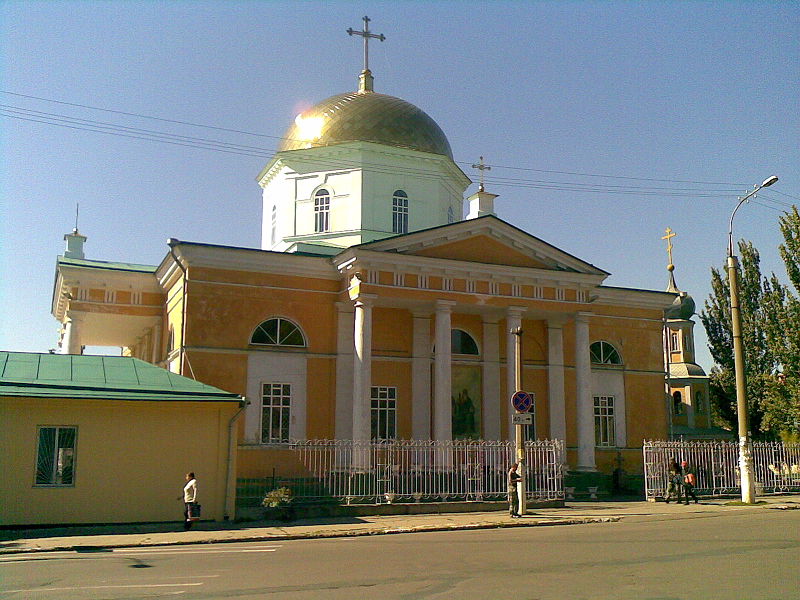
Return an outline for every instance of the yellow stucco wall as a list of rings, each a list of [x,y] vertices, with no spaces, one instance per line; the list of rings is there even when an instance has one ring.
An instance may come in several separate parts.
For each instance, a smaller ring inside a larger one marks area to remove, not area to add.
[[[174,521],[182,520],[183,503],[175,499],[181,494],[185,472],[194,471],[198,479],[198,501],[203,505],[203,518],[221,520],[224,516],[225,485],[228,451],[228,423],[238,409],[237,403],[153,402],[0,397],[0,420],[5,427],[0,441],[0,471],[3,475],[3,484],[0,488],[0,524],[45,524]],[[77,426],[74,485],[62,487],[34,486],[39,426]]]

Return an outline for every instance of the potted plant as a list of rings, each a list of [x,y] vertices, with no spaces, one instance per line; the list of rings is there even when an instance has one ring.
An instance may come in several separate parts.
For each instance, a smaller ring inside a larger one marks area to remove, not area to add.
[[[291,490],[287,487],[280,487],[267,493],[261,504],[267,509],[266,514],[267,518],[274,518],[284,521],[291,521],[294,517],[293,497]]]

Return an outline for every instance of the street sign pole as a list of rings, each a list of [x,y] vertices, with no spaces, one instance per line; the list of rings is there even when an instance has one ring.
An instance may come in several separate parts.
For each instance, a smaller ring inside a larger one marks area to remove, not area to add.
[[[518,464],[518,473],[521,479],[517,486],[519,514],[526,515],[526,480],[525,447],[524,430],[523,425],[519,423],[515,425],[515,437],[516,457]],[[523,332],[521,327],[516,327],[510,331],[515,337],[515,383],[516,391],[522,391],[522,336]]]

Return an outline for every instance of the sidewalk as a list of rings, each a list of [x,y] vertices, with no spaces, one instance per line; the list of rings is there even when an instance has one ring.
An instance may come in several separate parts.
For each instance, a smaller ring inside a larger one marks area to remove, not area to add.
[[[264,521],[244,523],[222,522],[199,523],[191,531],[182,531],[182,523],[130,525],[111,525],[15,530],[0,530],[0,554],[54,551],[71,551],[86,552],[125,547],[258,541],[268,541],[408,533],[453,530],[566,525],[615,522],[623,519],[692,518],[730,511],[759,511],[767,509],[800,509],[800,495],[761,497],[765,504],[750,506],[727,506],[731,498],[702,500],[700,504],[683,505],[634,501],[621,502],[607,501],[572,502],[562,508],[536,508],[520,519],[511,519],[506,512],[403,515],[341,518],[308,519],[285,523]]]

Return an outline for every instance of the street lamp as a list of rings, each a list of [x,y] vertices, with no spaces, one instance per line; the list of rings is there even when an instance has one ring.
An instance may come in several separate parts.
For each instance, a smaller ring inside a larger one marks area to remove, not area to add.
[[[772,185],[779,180],[774,174],[758,185],[753,190],[740,199],[730,218],[729,225],[729,239],[727,265],[730,290],[731,322],[734,349],[735,379],[737,402],[738,430],[739,444],[739,466],[741,482],[741,501],[749,504],[755,502],[755,490],[753,474],[752,455],[749,433],[749,422],[747,404],[744,355],[741,337],[741,319],[739,302],[738,279],[738,258],[734,255],[733,234],[733,220],[740,207],[757,193],[761,189]]]

